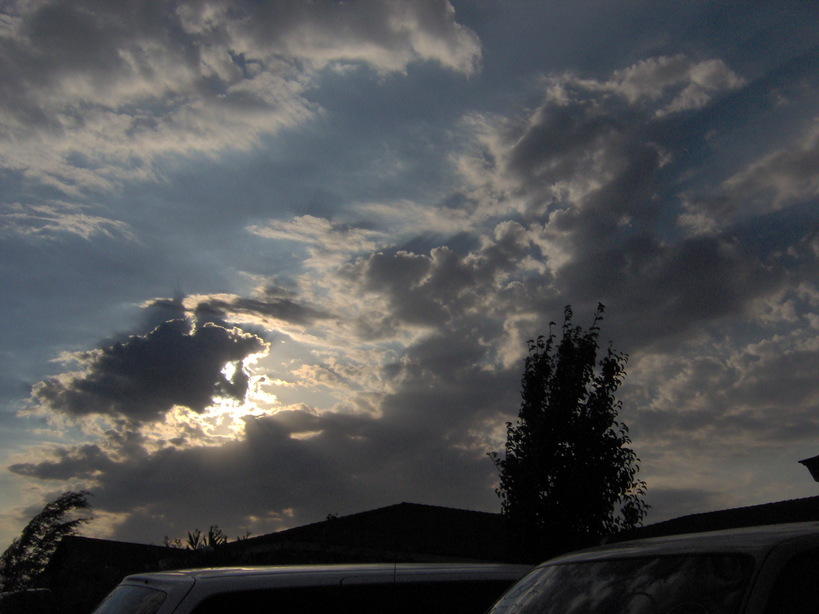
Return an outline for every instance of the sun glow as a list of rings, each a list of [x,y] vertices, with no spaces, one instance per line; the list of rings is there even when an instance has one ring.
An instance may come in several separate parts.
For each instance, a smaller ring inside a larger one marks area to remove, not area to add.
[[[170,443],[179,447],[223,445],[226,441],[241,439],[244,435],[246,420],[271,415],[279,412],[282,406],[277,396],[268,390],[267,386],[274,384],[265,375],[250,376],[248,390],[243,400],[230,397],[214,397],[213,403],[203,411],[199,412],[183,406],[175,406],[166,416],[164,422],[155,424],[142,431],[153,441],[159,443],[160,447]],[[237,367],[228,364],[222,372],[228,379],[234,374]]]
[[[214,398],[215,403],[204,412],[201,416],[207,423],[216,425],[218,436],[232,435],[235,439],[240,437],[244,430],[245,419],[275,414],[280,410],[281,405],[277,396],[265,388],[271,383],[265,376],[251,376],[246,396],[242,400],[226,397],[218,397]],[[228,364],[223,372],[228,378],[236,371],[236,365]]]

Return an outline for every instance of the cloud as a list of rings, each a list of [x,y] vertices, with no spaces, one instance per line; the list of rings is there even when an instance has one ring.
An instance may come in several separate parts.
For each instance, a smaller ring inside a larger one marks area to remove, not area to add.
[[[235,295],[194,295],[187,298],[186,303],[195,305],[194,310],[198,318],[215,318],[217,323],[221,323],[223,318],[233,322],[251,323],[273,327],[277,324],[306,325],[316,321],[334,318],[332,314],[298,300],[293,292],[275,287],[266,287],[260,297],[243,297]]]
[[[293,373],[299,380],[300,385],[305,386],[325,386],[331,389],[341,389],[350,387],[349,381],[332,367],[323,365],[303,365],[297,369]]]
[[[24,204],[20,203],[0,204],[0,220],[2,220],[2,232],[7,235],[19,235],[29,237],[41,237],[56,238],[66,233],[76,235],[86,240],[101,236],[109,238],[123,238],[129,240],[136,240],[126,223],[87,212],[91,207],[56,201],[48,204]]]
[[[5,8],[0,45],[0,77],[5,85],[0,102],[5,136],[0,142],[0,164],[24,173],[29,178],[74,195],[89,189],[109,189],[127,180],[153,180],[163,174],[156,163],[161,156],[196,153],[211,154],[227,149],[246,150],[258,144],[259,136],[302,124],[322,111],[304,94],[313,75],[322,70],[364,65],[382,74],[404,71],[411,62],[434,62],[452,71],[471,76],[478,68],[481,48],[474,33],[457,23],[449,2],[403,3],[385,0],[350,3],[247,3],[224,0],[176,4],[130,1],[111,5],[89,1],[45,1],[13,2]]]
[[[104,348],[76,354],[72,357],[84,367],[84,372],[66,374],[43,381],[34,386],[32,400],[48,410],[74,417],[93,414],[122,418],[135,423],[160,420],[177,404],[201,413],[219,396],[242,400],[247,392],[249,377],[242,367],[242,362],[251,355],[267,352],[267,344],[257,336],[207,323],[203,326],[193,326],[187,320],[172,320],[162,324],[146,335],[133,335],[126,341]],[[222,372],[227,364],[234,365],[233,376],[229,377]]]
[[[782,209],[790,205],[808,202],[819,194],[819,122],[815,121],[786,146],[765,155],[725,180],[716,194],[707,196],[690,195],[685,204],[686,212],[680,216],[680,224],[694,232],[703,233],[715,232],[733,223]]]
[[[721,94],[741,87],[745,81],[717,59],[698,62],[679,56],[651,58],[614,73],[607,79],[590,79],[570,73],[548,75],[542,79],[543,102],[533,111],[518,117],[504,117],[472,114],[467,121],[475,136],[475,147],[458,161],[461,170],[476,194],[491,200],[497,214],[507,209],[541,216],[550,209],[584,209],[602,193],[617,200],[610,206],[617,213],[634,215],[638,211],[647,209],[645,199],[651,195],[639,190],[650,184],[657,170],[671,161],[662,144],[662,117],[705,106]],[[632,207],[632,211],[619,211],[624,206]]]
[[[587,81],[581,83],[593,89],[600,88],[617,94],[623,97],[631,104],[662,101],[666,104],[653,112],[659,117],[674,113],[702,108],[710,102],[716,95],[739,88],[745,84],[745,80],[734,72],[720,59],[712,59],[699,62],[694,62],[680,54],[671,57],[665,56],[644,60],[621,71],[616,71],[609,80],[601,84]]]
[[[700,346],[694,351],[686,348],[677,356],[644,356],[633,369],[639,374],[637,384],[649,388],[631,399],[636,408],[635,420],[647,438],[659,438],[688,449],[695,448],[716,456],[729,455],[743,451],[785,449],[813,439],[818,428],[819,394],[818,382],[819,335],[804,318],[788,335],[777,335],[722,352]]]
[[[435,247],[426,254],[419,254],[403,251],[392,253],[377,252],[345,267],[341,273],[375,300],[383,302],[382,317],[384,321],[396,321],[406,325],[426,327],[438,331],[458,326],[461,321],[470,319],[478,313],[489,315],[506,309],[508,315],[519,309],[503,299],[503,289],[519,278],[519,267],[526,264],[532,253],[530,238],[519,223],[510,222],[498,225],[493,236],[483,237],[479,247],[462,256],[448,247]]]
[[[419,59],[436,61],[453,70],[471,75],[478,67],[480,47],[476,34],[454,22],[454,10],[448,2],[438,1],[417,5],[395,2],[365,1],[347,7],[335,4],[273,3],[247,9],[240,26],[241,31],[259,45],[269,49],[283,50],[286,55],[304,58],[319,67],[335,62],[364,61],[385,72],[402,71],[411,62]],[[217,16],[208,14],[209,21]],[[198,16],[196,23],[204,21]]]
[[[306,265],[322,269],[335,266],[355,254],[372,251],[387,241],[386,235],[381,232],[310,215],[295,216],[291,221],[273,220],[264,225],[252,225],[246,229],[251,233],[267,239],[301,243],[309,246],[310,258],[306,261]]]
[[[32,463],[21,463],[10,465],[9,470],[16,474],[43,480],[56,480],[89,479],[111,470],[117,463],[112,459],[96,444],[85,444],[72,449],[60,448],[53,450],[57,460],[42,461],[36,464]]]
[[[674,510],[673,516],[665,517],[651,517],[652,522],[659,522],[684,515],[720,509],[720,501],[713,491],[703,488],[696,488],[652,487],[648,493],[647,500],[653,508],[663,510]]]
[[[545,77],[541,104],[514,117],[471,116],[467,125],[474,135],[473,146],[457,160],[465,183],[463,189],[485,214],[515,219],[528,246],[527,255],[544,278],[516,270],[518,289],[534,286],[526,298],[564,296],[568,302],[592,306],[600,299],[634,324],[621,330],[636,348],[684,338],[689,332],[731,317],[749,317],[758,303],[778,294],[794,277],[809,280],[810,270],[798,273],[767,245],[776,239],[759,239],[758,224],[730,227],[731,218],[717,210],[727,201],[753,221],[774,202],[783,207],[809,199],[815,190],[810,181],[815,137],[813,122],[809,134],[758,161],[719,185],[699,184],[708,195],[697,202],[715,203],[709,233],[688,233],[693,211],[704,212],[666,180],[672,176],[682,180],[687,148],[697,148],[696,138],[706,141],[705,131],[691,132],[683,143],[675,138],[686,113],[717,103],[721,95],[747,86],[721,59],[696,62],[681,55],[647,59],[598,80],[567,73]],[[708,94],[704,99],[691,95],[692,87]],[[776,241],[784,246],[790,239]]]
[[[494,495],[489,487],[495,471],[486,455],[451,448],[433,428],[416,429],[423,437],[410,437],[393,423],[366,416],[332,413],[319,416],[304,410],[281,412],[273,416],[248,420],[242,438],[217,447],[167,448],[151,453],[132,447],[129,452],[109,441],[107,449],[95,445],[59,450],[55,459],[34,463],[18,463],[10,469],[18,475],[48,479],[72,477],[94,480],[95,506],[113,514],[128,513],[115,533],[120,539],[146,539],[146,535],[182,535],[193,527],[216,523],[229,532],[257,534],[281,528],[295,522],[289,510],[297,509],[299,518],[321,518],[330,513],[345,513],[390,504],[403,500],[444,502],[456,496],[468,507],[484,508]],[[134,507],[133,492],[139,492],[139,506]]]

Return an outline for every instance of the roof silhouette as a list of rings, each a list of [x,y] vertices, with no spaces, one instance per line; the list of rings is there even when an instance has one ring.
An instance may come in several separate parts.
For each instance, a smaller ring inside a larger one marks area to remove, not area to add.
[[[331,516],[323,521],[226,544],[225,549],[252,553],[271,552],[286,548],[297,549],[300,544],[307,548],[312,545],[334,554],[349,556],[351,560],[498,561],[505,560],[504,520],[500,514],[404,502],[394,505],[339,517]]]
[[[694,514],[683,516],[638,528],[622,536],[622,539],[650,537],[683,533],[691,533],[752,526],[819,520],[819,496],[803,498],[762,504]]]

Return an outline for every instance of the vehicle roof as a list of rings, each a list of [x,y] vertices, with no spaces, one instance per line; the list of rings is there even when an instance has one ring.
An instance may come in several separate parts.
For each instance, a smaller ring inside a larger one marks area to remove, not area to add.
[[[819,541],[819,522],[803,522],[738,528],[699,533],[682,534],[627,541],[595,547],[557,557],[544,564],[558,564],[630,557],[680,554],[725,553],[747,553],[755,556],[766,552],[778,545],[794,540],[805,539]]]
[[[137,574],[126,577],[124,582],[150,584],[161,582],[217,581],[243,579],[261,579],[266,577],[295,578],[299,577],[302,581],[312,578],[333,578],[342,579],[353,576],[358,578],[395,576],[396,579],[405,579],[443,577],[454,579],[461,577],[465,579],[477,576],[504,578],[520,575],[532,567],[527,565],[471,563],[383,563],[373,564],[262,566],[204,568]]]

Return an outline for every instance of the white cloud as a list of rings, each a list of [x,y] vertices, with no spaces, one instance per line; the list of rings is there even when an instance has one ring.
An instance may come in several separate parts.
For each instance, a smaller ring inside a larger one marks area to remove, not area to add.
[[[710,102],[715,95],[736,89],[744,85],[746,80],[736,74],[720,59],[712,59],[694,63],[683,55],[670,56],[665,56],[644,60],[624,70],[615,72],[610,80],[602,84],[586,81],[582,83],[592,88],[599,88],[613,92],[622,96],[631,103],[656,102],[671,99],[665,105],[655,110],[655,114],[659,117],[678,112],[701,108]]]
[[[128,240],[136,240],[126,223],[86,212],[92,207],[57,201],[48,204],[37,205],[16,203],[10,204],[0,204],[0,220],[2,224],[3,233],[7,235],[11,234],[41,237],[56,237],[65,233],[73,234],[88,240],[98,236],[126,238]]]
[[[356,214],[386,230],[389,230],[389,237],[394,242],[400,237],[409,237],[432,233],[441,236],[451,235],[460,232],[468,232],[477,230],[486,217],[474,214],[462,203],[455,207],[441,206],[432,206],[407,200],[388,202],[371,202],[355,205],[353,209]]]
[[[272,220],[263,225],[252,225],[247,228],[248,232],[267,239],[282,241],[290,241],[307,245],[309,257],[304,260],[304,266],[317,271],[333,271],[343,264],[350,258],[358,254],[371,252],[388,243],[387,235],[380,231],[363,228],[310,215],[295,216],[291,221]]]
[[[788,146],[777,150],[756,161],[724,182],[723,189],[731,201],[736,203],[743,213],[749,209],[753,212],[767,211],[771,205],[777,210],[787,203],[806,200],[819,195],[819,121],[814,120],[796,140]],[[760,205],[766,208],[760,210]]]
[[[764,155],[722,182],[716,193],[705,196],[692,194],[685,195],[684,212],[679,219],[679,225],[694,234],[716,233],[737,222],[783,209],[791,205],[807,202],[819,194],[819,122],[813,119],[803,132],[786,145]]]
[[[385,238],[381,233],[363,228],[357,228],[310,215],[296,216],[289,222],[274,220],[263,226],[251,226],[247,229],[254,234],[270,239],[275,239],[299,242],[329,251],[343,251],[352,254],[374,250],[378,245],[374,239],[379,239],[383,242]]]
[[[7,61],[1,66],[5,90],[2,126],[9,138],[0,139],[0,165],[23,172],[30,178],[75,194],[87,188],[111,189],[122,181],[153,178],[157,159],[169,154],[214,153],[226,150],[245,150],[257,144],[259,137],[312,119],[321,110],[305,98],[305,87],[317,70],[337,62],[366,64],[382,74],[404,71],[412,61],[433,61],[459,73],[474,74],[481,50],[476,35],[455,22],[454,12],[447,1],[409,3],[381,0],[356,3],[271,3],[251,4],[221,0],[173,5],[131,2],[112,5],[61,1],[49,2],[18,2],[9,9],[4,24],[5,36],[0,42]],[[79,154],[86,160],[82,165],[73,161]]]

